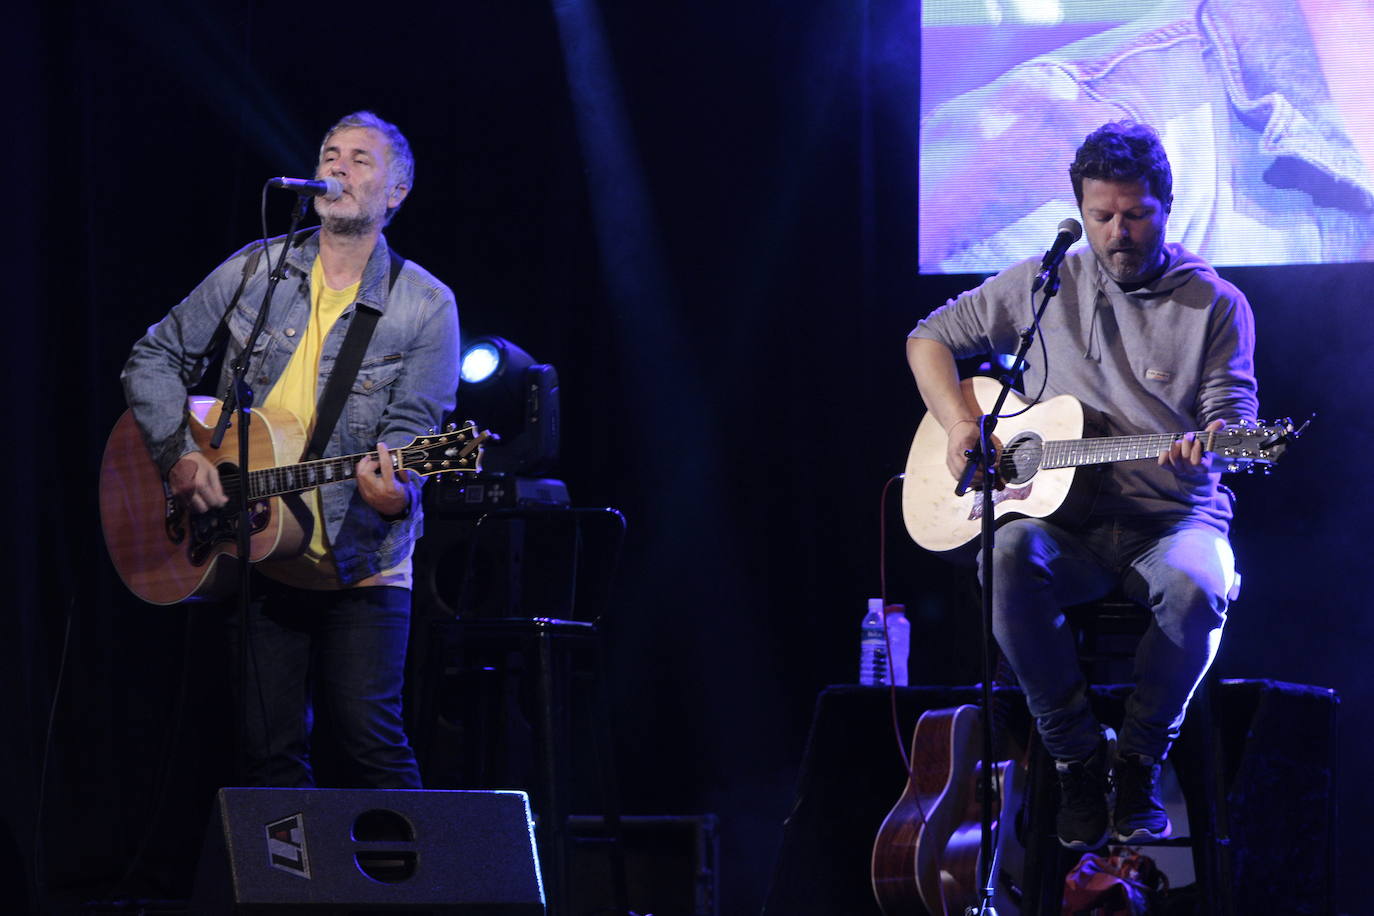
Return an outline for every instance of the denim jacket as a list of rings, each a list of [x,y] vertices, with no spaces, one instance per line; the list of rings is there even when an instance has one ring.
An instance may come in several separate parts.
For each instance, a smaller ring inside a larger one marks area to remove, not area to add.
[[[459,325],[452,291],[416,263],[407,261],[390,290],[389,248],[381,236],[363,272],[356,303],[346,309],[324,340],[317,391],[323,389],[357,307],[372,308],[381,315],[324,454],[347,455],[371,451],[379,441],[398,448],[440,423],[454,406],[459,372]],[[241,280],[248,252],[261,244],[248,246],[224,262],[136,343],[122,373],[126,399],[157,465],[165,475],[180,457],[196,448],[187,423],[186,394],[206,370],[215,333]],[[347,586],[404,560],[423,529],[418,482],[410,484],[410,506],[402,518],[388,522],[362,500],[352,479],[321,489],[325,528],[341,582]],[[249,360],[249,384],[261,404],[289,362],[310,315],[309,277],[320,246],[317,232],[306,235],[287,255],[287,276],[276,288],[267,323]],[[268,258],[261,257],[227,323],[227,347],[218,393],[228,384],[230,362],[243,351],[261,305],[269,271]],[[271,263],[279,256],[283,238],[270,241]]]
[[[1159,130],[1175,174],[1175,201],[1170,220],[1170,238],[1218,265],[1326,262],[1374,258],[1374,179],[1350,140],[1333,105],[1299,5],[1251,0],[1167,0],[1139,19],[1021,64],[992,82],[939,106],[921,123],[919,266],[925,272],[981,272],[998,270],[1044,249],[1060,220],[1078,210],[1067,172],[1082,138],[1106,121],[1129,119],[1149,124]]]

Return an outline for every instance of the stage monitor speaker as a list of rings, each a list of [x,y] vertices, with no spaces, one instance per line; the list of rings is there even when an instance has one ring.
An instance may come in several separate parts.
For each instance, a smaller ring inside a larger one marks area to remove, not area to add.
[[[496,916],[543,916],[546,908],[528,800],[522,791],[221,788],[206,834],[191,907],[195,914],[261,913],[398,914],[478,914]]]

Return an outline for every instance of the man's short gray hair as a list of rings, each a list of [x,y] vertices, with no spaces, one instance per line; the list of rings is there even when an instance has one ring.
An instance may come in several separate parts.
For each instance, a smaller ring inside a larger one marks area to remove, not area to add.
[[[408,141],[396,125],[382,119],[371,111],[361,110],[345,116],[328,129],[321,143],[318,161],[322,161],[325,149],[333,135],[342,130],[357,128],[370,128],[382,134],[388,142],[389,151],[387,156],[388,184],[392,186],[404,186],[408,189],[413,189],[414,173],[414,159]],[[388,209],[384,223],[389,223],[399,206]]]

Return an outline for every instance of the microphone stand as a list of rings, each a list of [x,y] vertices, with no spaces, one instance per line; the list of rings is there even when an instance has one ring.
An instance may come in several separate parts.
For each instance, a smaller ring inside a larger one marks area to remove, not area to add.
[[[263,255],[271,269],[257,318],[240,353],[230,364],[231,377],[224,393],[222,409],[210,442],[211,449],[218,449],[234,415],[239,415],[238,444],[238,488],[236,533],[237,553],[240,563],[240,584],[237,603],[237,619],[240,641],[239,664],[240,703],[236,718],[239,782],[245,784],[247,774],[246,749],[249,658],[249,615],[251,579],[251,502],[249,490],[249,436],[254,394],[247,382],[249,361],[257,340],[265,327],[276,287],[285,276],[285,260],[292,247],[296,231],[309,206],[310,198],[302,196],[293,211],[292,220],[276,265],[272,267],[265,238]]]
[[[966,916],[997,916],[994,901],[996,890],[996,866],[993,839],[993,762],[992,685],[994,665],[993,608],[993,556],[995,543],[994,494],[998,480],[993,434],[1014,378],[1022,369],[1041,319],[1052,297],[1057,294],[1060,284],[1057,261],[1040,274],[1032,291],[1033,297],[1043,279],[1043,297],[1031,324],[1020,332],[1020,345],[1011,368],[1000,376],[1001,388],[992,409],[980,417],[980,438],[977,450],[970,450],[964,471],[954,492],[962,498],[972,484],[975,474],[981,470],[983,474],[981,490],[982,648],[982,707],[981,725],[982,763],[980,790],[983,799],[982,810],[979,881],[983,891],[980,903],[966,909]]]

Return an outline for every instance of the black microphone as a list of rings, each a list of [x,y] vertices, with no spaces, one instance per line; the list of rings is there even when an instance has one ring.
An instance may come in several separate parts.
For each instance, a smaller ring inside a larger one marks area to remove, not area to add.
[[[281,188],[293,191],[302,196],[323,196],[327,200],[336,200],[340,198],[343,192],[343,185],[338,179],[331,177],[317,180],[276,177],[269,179],[268,184],[273,187]]]
[[[1049,279],[1050,274],[1058,268],[1070,246],[1081,238],[1083,231],[1081,224],[1075,219],[1067,218],[1058,225],[1058,234],[1053,244],[1044,255],[1032,289],[1032,293],[1039,291]]]

